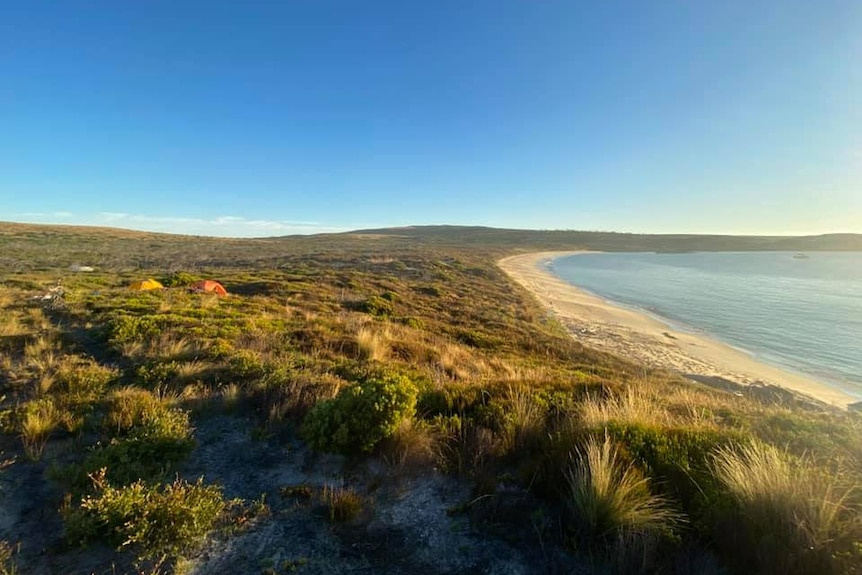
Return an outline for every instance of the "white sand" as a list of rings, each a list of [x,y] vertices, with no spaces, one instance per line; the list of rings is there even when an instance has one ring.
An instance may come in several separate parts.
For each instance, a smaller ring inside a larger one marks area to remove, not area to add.
[[[678,331],[648,315],[614,305],[571,285],[544,269],[543,265],[553,258],[582,252],[540,252],[508,257],[497,262],[500,268],[535,295],[542,304],[549,308],[568,329],[573,337],[585,345],[653,367],[666,369],[688,376],[720,377],[740,384],[772,384],[810,396],[826,403],[844,408],[857,399],[814,379],[760,362],[744,352],[707,337]]]

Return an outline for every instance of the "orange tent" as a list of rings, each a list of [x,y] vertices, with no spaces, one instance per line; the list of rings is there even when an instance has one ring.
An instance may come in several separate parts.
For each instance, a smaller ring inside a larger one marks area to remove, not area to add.
[[[224,296],[228,295],[226,290],[219,282],[212,280],[202,280],[191,285],[190,288],[192,292],[199,293],[214,293],[220,296]]]

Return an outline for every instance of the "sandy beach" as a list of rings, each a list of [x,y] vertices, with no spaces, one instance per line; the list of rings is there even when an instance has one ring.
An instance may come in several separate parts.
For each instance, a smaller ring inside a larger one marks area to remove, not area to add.
[[[551,310],[577,340],[587,346],[638,362],[651,367],[667,369],[691,378],[704,377],[719,377],[742,385],[761,384],[776,385],[838,407],[845,408],[857,399],[812,378],[760,362],[744,352],[707,337],[675,330],[664,323],[646,314],[615,305],[571,285],[546,270],[543,265],[556,257],[585,252],[538,252],[504,258],[498,262],[499,267],[536,296],[541,303]]]

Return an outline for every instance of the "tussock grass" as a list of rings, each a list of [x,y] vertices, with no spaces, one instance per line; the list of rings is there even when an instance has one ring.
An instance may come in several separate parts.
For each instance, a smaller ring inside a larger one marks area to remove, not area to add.
[[[509,451],[532,448],[536,443],[539,437],[545,432],[545,416],[547,412],[547,406],[540,402],[533,390],[523,385],[517,385],[509,384],[506,395],[509,401],[507,414],[508,420],[505,448]]]
[[[326,510],[327,516],[330,521],[334,523],[344,523],[349,522],[357,518],[362,511],[365,505],[364,499],[354,490],[350,488],[341,486],[332,486],[326,485],[321,492],[321,500]]]
[[[18,575],[19,571],[16,560],[16,555],[20,550],[20,543],[15,548],[5,540],[0,540],[0,575]]]
[[[431,427],[425,423],[412,418],[404,418],[392,434],[380,444],[380,452],[383,459],[394,472],[411,472],[428,467],[439,461],[441,457],[437,439]]]
[[[167,359],[183,359],[196,356],[200,351],[196,345],[187,338],[169,333],[167,334],[162,334],[154,346],[154,352],[160,357]]]
[[[32,460],[40,459],[51,432],[59,425],[61,418],[61,412],[50,399],[43,399],[28,405],[23,415],[21,423],[21,439],[26,456]]]
[[[211,365],[206,362],[197,360],[193,360],[189,361],[176,362],[176,378],[180,381],[188,381],[199,377],[211,369]]]
[[[447,342],[439,344],[436,349],[438,357],[436,367],[448,378],[458,381],[485,378],[494,372],[486,359],[477,355],[461,344]]]
[[[41,308],[26,308],[26,323],[29,325],[30,329],[38,333],[44,332],[48,332],[52,327],[51,321],[46,316],[44,310]]]
[[[645,425],[667,425],[672,419],[665,406],[658,404],[646,390],[640,385],[627,385],[621,392],[613,393],[608,397],[604,398],[593,396],[587,398],[580,404],[580,410],[583,422],[587,427],[600,427],[610,422],[620,422]]]
[[[603,442],[591,437],[583,447],[571,454],[569,467],[564,470],[567,488],[566,499],[576,530],[591,539],[599,541],[634,534],[648,535],[669,531],[682,520],[680,514],[673,510],[666,499],[651,492],[648,479],[630,463],[626,462],[609,437],[605,437]]]
[[[731,406],[727,398],[682,382],[678,382],[649,375],[633,378],[619,389],[614,390],[605,396],[592,395],[582,402],[579,411],[585,426],[597,428],[612,422],[636,425],[653,426],[676,426],[681,425],[699,428],[715,428],[717,424],[715,413]]]
[[[127,433],[135,426],[157,418],[167,409],[159,398],[149,391],[133,387],[126,387],[113,392],[109,398],[108,411],[104,419],[103,426],[116,435]]]
[[[836,572],[832,557],[846,545],[861,534],[858,511],[854,514],[851,509],[851,497],[860,490],[858,480],[845,482],[816,468],[809,459],[797,459],[776,447],[756,441],[734,448],[718,449],[714,459],[715,474],[737,501],[742,518],[749,530],[747,542],[757,544],[753,552],[761,567],[769,572],[822,573]]]
[[[384,361],[389,355],[391,350],[389,344],[390,335],[387,329],[374,329],[370,327],[361,327],[356,334],[356,341],[359,353],[361,358],[374,361]]]
[[[22,323],[17,313],[12,312],[4,306],[0,306],[3,312],[0,316],[0,336],[14,336],[19,335],[28,331]]]

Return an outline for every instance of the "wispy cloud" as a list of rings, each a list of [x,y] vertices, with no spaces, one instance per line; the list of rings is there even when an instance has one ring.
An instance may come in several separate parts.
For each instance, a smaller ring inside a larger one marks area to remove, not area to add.
[[[31,218],[43,218],[64,219],[68,219],[74,217],[74,214],[70,212],[60,211],[56,211],[54,212],[25,212],[17,214],[12,214],[17,216]]]
[[[93,214],[76,214],[68,212],[24,212],[11,215],[13,220],[35,223],[55,223],[118,227],[138,230],[212,236],[245,237],[324,233],[346,231],[346,228],[325,225],[319,222],[309,221],[250,219],[241,216],[225,215],[209,218],[173,216],[159,216],[118,212],[100,212]]]

